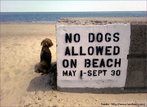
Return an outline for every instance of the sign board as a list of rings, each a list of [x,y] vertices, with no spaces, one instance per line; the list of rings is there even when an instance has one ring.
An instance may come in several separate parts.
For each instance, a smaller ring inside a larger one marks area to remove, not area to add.
[[[105,88],[120,87],[124,87],[126,79],[128,62],[127,57],[129,51],[130,39],[130,25],[129,23],[125,24],[121,23],[113,23],[115,24],[97,25],[58,25],[56,26],[57,30],[57,35],[56,33],[57,41],[57,72],[58,74],[57,79],[57,83],[58,87],[65,88],[86,88],[84,87],[93,88]]]

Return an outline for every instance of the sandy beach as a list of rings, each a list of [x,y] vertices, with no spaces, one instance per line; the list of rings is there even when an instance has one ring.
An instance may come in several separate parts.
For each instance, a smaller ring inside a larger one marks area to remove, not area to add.
[[[52,106],[56,107],[65,106],[71,107],[72,106],[84,106],[107,107],[147,107],[147,93],[123,94],[104,94],[82,93],[77,93],[61,92],[52,88],[54,88],[49,82],[50,79],[48,75],[42,75],[34,72],[34,68],[35,64],[39,62],[40,58],[41,45],[40,44],[43,39],[48,38],[52,40],[54,45],[50,48],[53,56],[52,62],[56,62],[56,40],[55,23],[1,23],[0,26],[0,66],[1,82],[0,87],[1,85],[0,97],[1,95],[0,102],[1,103],[0,107],[47,107]],[[125,105],[116,105],[118,104],[127,104]],[[135,104],[137,105],[130,105]]]

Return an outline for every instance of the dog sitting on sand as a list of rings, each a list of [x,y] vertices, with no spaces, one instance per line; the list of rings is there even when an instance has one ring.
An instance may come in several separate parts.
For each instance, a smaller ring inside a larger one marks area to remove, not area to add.
[[[53,44],[51,40],[47,38],[45,39],[41,42],[42,48],[40,56],[40,61],[35,67],[35,72],[42,73],[44,74],[49,72],[49,70],[51,67],[51,61],[52,57],[51,52],[49,48],[52,46],[53,46]]]

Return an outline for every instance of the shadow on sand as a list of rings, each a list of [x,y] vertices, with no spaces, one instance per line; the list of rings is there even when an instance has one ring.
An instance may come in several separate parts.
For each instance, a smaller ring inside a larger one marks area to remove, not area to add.
[[[34,77],[36,78],[32,79],[27,89],[27,91],[45,91],[52,90],[56,90],[57,84],[57,79],[56,81],[57,77],[56,64],[54,64],[50,70],[51,71],[47,74],[45,74],[41,75],[41,73],[39,77]]]

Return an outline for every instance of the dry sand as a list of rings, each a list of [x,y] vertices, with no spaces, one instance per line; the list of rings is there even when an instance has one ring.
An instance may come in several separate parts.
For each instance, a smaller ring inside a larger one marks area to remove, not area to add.
[[[49,84],[49,79],[50,79],[48,75],[41,75],[34,72],[34,68],[35,64],[39,62],[40,52],[41,48],[40,43],[44,38],[49,38],[53,40],[54,45],[51,49],[53,59],[52,63],[56,61],[56,43],[55,28],[55,24],[53,23],[6,23],[0,25],[0,37],[1,35],[0,42],[0,61],[1,83],[1,90],[0,92],[1,96],[0,100],[1,104],[0,107],[33,107],[64,106],[85,106],[108,107],[145,107],[144,103],[147,104],[147,94],[101,94],[79,93],[75,93],[61,92],[51,89],[54,87]],[[144,104],[139,106],[135,105],[117,106],[112,105],[111,103],[118,104]]]

